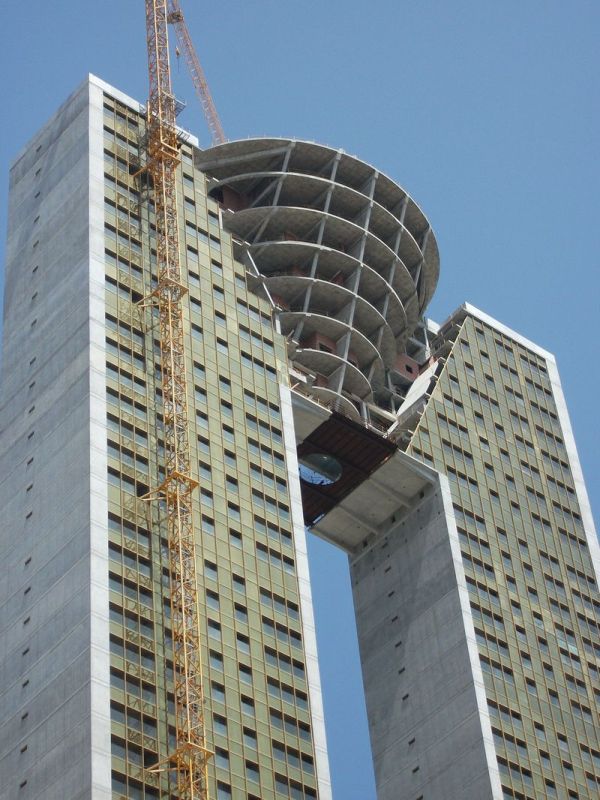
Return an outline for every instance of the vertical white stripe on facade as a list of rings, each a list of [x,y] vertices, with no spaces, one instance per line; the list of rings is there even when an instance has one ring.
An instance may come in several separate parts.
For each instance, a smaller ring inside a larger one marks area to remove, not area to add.
[[[459,538],[454,515],[452,496],[449,481],[446,475],[438,472],[440,490],[445,514],[449,540],[464,628],[477,704],[488,771],[494,800],[502,800],[503,795],[488,707],[487,696],[475,633]]]
[[[108,502],[107,464],[105,319],[104,200],[103,115],[103,91],[90,75],[89,85],[89,338],[90,532],[90,632],[91,752],[92,800],[109,800],[112,796],[111,783],[110,659],[109,644],[109,603],[107,525]]]
[[[594,568],[596,581],[600,582],[600,548],[578,454],[556,362],[553,356],[548,356],[546,360],[546,365],[563,437],[573,478],[575,490],[582,519],[585,534]]]
[[[315,753],[319,800],[331,800],[332,796],[321,687],[308,560],[298,464],[290,388],[280,383],[280,394],[284,441],[294,540],[296,568],[297,573],[302,622],[302,630],[311,713],[312,728]]]

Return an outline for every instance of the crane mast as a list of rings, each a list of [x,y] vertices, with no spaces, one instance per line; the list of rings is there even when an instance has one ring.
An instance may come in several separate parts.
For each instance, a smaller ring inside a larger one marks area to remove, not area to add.
[[[176,172],[179,161],[175,98],[172,92],[168,44],[168,23],[167,0],[145,0],[149,83],[147,155],[147,169],[152,179],[156,221],[157,285],[153,293],[153,302],[158,308],[160,333],[161,375],[163,400],[164,480],[153,495],[164,502],[167,517],[176,737],[175,750],[154,769],[175,771],[178,796],[181,800],[207,800],[207,762],[210,755],[206,748],[203,699],[201,651],[192,494],[198,483],[191,477],[188,426],[186,360],[182,300],[187,290],[181,279],[176,193]]]
[[[224,143],[226,139],[217,111],[212,98],[204,72],[198,58],[181,9],[178,0],[168,0],[168,21],[174,27],[178,43],[185,57],[189,73],[202,107],[211,135],[213,145]]]

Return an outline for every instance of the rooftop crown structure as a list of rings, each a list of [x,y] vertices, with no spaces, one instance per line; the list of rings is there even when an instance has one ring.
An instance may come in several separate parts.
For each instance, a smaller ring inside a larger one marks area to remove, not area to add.
[[[277,308],[281,329],[288,339],[293,366],[314,376],[312,387],[313,395],[355,418],[366,417],[366,405],[375,400],[389,407],[395,377],[402,370],[409,342],[436,287],[440,264],[437,247],[430,225],[418,206],[401,187],[366,163],[344,153],[314,143],[274,139],[255,139],[228,143],[199,154],[196,164],[213,179],[210,192],[230,214],[224,214],[224,225],[240,243],[235,254],[257,275]]]

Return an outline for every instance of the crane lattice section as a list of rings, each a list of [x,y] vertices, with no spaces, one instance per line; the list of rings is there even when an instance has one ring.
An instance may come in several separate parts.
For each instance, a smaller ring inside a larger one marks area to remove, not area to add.
[[[182,301],[187,291],[181,279],[176,190],[176,181],[179,152],[176,125],[176,105],[171,86],[168,35],[168,13],[166,0],[146,0],[147,46],[150,90],[148,107],[147,168],[153,187],[156,223],[156,241],[158,281],[152,297],[159,311],[164,450],[164,481],[154,494],[164,502],[167,516],[176,736],[176,749],[154,769],[172,769],[176,775],[177,795],[180,800],[206,800],[208,796],[207,777],[207,761],[210,755],[206,749],[203,699],[201,649],[196,568],[196,546],[193,512],[193,491],[198,483],[191,477],[187,401],[187,369]]]

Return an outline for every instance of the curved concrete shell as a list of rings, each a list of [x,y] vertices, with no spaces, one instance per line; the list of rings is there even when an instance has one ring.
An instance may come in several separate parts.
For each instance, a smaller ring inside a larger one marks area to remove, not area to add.
[[[210,192],[224,207],[223,224],[238,242],[238,256],[256,269],[278,309],[282,332],[288,336],[292,361],[311,375],[312,391],[328,404],[337,397],[339,409],[356,416],[361,401],[368,403],[396,364],[435,290],[439,273],[439,257],[436,241],[426,217],[403,188],[368,164],[344,152],[310,142],[269,138],[228,142],[196,154],[196,165],[214,180]]]

